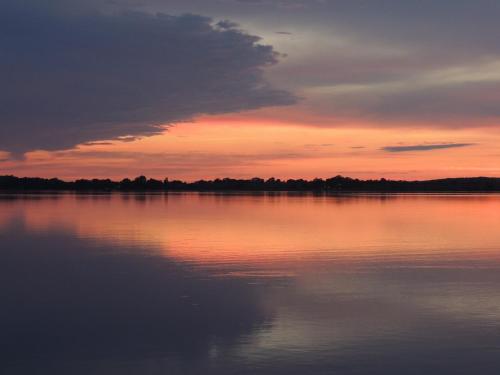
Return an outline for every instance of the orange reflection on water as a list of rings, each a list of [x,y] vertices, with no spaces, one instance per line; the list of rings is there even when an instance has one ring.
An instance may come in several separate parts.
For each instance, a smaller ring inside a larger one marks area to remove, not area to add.
[[[428,262],[456,260],[500,260],[500,195],[448,195],[324,196],[277,194],[249,195],[197,194],[114,195],[71,195],[1,200],[0,225],[6,226],[8,221],[20,217],[30,231],[65,230],[82,237],[123,245],[137,246],[178,260],[208,264],[238,263],[245,264],[274,265],[278,264],[290,266],[326,260],[347,263],[393,262],[406,260]]]

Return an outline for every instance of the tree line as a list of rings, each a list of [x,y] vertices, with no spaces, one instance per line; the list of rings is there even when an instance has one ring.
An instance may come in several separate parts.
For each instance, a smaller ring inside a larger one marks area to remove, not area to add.
[[[340,176],[325,179],[317,178],[311,180],[299,179],[289,179],[285,180],[274,178],[264,179],[260,178],[242,179],[227,178],[189,182],[168,179],[160,180],[140,176],[133,179],[126,178],[120,181],[113,181],[109,179],[80,179],[73,181],[66,181],[56,178],[49,179],[28,177],[0,176],[0,190],[7,191],[305,191],[340,192],[344,191],[389,192],[449,191],[454,192],[466,191],[475,192],[483,192],[500,191],[500,178],[481,177],[467,178],[453,178],[418,181],[390,180],[386,179],[363,180]]]

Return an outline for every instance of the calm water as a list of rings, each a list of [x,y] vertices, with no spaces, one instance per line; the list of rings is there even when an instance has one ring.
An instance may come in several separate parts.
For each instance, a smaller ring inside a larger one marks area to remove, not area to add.
[[[0,374],[24,374],[138,374],[428,374],[500,374],[500,195],[443,195],[322,197],[293,195],[218,195],[208,194],[0,196]]]

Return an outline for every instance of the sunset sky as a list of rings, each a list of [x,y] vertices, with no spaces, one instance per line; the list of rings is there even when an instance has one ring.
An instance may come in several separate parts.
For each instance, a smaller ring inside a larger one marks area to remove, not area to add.
[[[428,179],[433,177],[500,176],[500,27],[500,2],[493,0],[423,0],[419,1],[377,0],[5,0],[0,3],[0,173],[24,176],[58,177],[66,179],[100,177],[119,179],[143,174],[149,177],[191,180],[222,177],[309,178],[341,175],[362,178]]]

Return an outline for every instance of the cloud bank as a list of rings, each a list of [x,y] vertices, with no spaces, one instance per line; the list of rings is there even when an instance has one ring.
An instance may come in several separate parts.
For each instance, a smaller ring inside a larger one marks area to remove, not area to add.
[[[163,125],[188,120],[197,115],[225,113],[295,103],[295,97],[288,92],[271,87],[263,77],[263,69],[277,63],[279,56],[272,47],[259,43],[259,38],[241,31],[231,22],[213,23],[210,18],[194,15],[175,16],[137,12],[104,13],[84,7],[69,7],[58,1],[39,2],[8,0],[0,5],[0,36],[2,43],[0,54],[1,107],[0,112],[0,149],[19,154],[36,149],[55,150],[69,148],[79,143],[128,137],[139,137],[157,134],[165,130]]]

